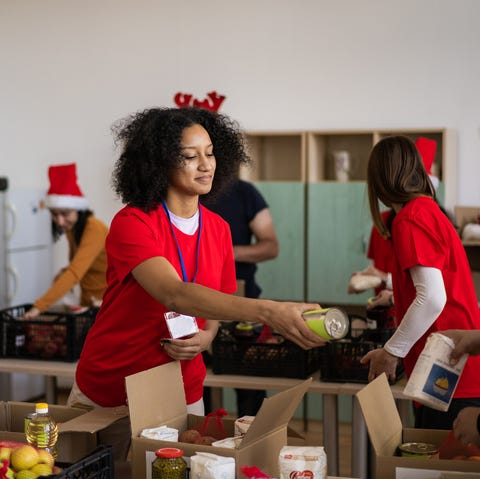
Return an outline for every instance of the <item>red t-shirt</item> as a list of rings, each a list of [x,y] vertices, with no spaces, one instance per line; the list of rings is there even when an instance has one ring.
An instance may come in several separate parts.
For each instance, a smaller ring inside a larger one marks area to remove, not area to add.
[[[401,321],[410,305],[416,297],[416,291],[408,269],[417,265],[436,268],[441,270],[446,290],[447,302],[441,314],[421,339],[417,341],[404,359],[407,376],[410,375],[430,333],[450,329],[480,329],[480,314],[470,269],[464,248],[458,235],[450,221],[432,198],[420,197],[408,202],[395,217],[392,227],[392,238],[395,254],[393,277],[393,287],[397,317]],[[480,356],[471,356],[468,360],[454,395],[456,398],[480,397]]]
[[[393,244],[390,238],[384,238],[374,225],[370,234],[370,240],[368,244],[367,258],[371,259],[374,267],[386,273],[392,273]],[[387,317],[392,318],[392,324],[389,324],[389,327],[396,327],[395,318],[395,308],[393,307],[388,309],[387,313]],[[384,223],[386,224],[392,210],[387,210],[382,213],[382,218]],[[377,295],[386,288],[382,285],[375,288],[375,294]]]
[[[391,272],[391,265],[393,253],[393,246],[390,239],[385,239],[380,233],[375,226],[373,226],[371,232],[368,250],[367,253],[367,257],[372,260],[375,267],[380,270],[386,272]],[[389,210],[382,212],[382,220],[386,223],[391,210]]]
[[[132,276],[131,270],[151,257],[163,257],[169,260],[182,278],[182,272],[177,248],[167,216],[162,207],[148,213],[126,206],[114,217],[106,242],[108,263],[107,274],[107,287],[99,313],[87,336],[76,371],[76,381],[81,391],[94,402],[105,407],[116,406],[126,404],[125,377],[132,374],[172,361],[160,344],[161,338],[170,337],[164,316],[167,309],[146,292]],[[219,216],[200,205],[202,216],[202,226],[196,283],[227,293],[236,292],[235,268],[230,230],[228,224]],[[181,362],[187,405],[197,401],[202,397],[206,370],[201,353],[191,360]],[[189,281],[193,278],[195,270],[198,229],[196,235],[186,235],[172,225],[180,247]],[[198,327],[203,328],[205,321],[197,317]]]

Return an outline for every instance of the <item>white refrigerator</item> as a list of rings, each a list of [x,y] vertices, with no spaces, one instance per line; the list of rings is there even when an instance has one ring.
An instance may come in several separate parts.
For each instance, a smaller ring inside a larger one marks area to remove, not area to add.
[[[4,186],[3,191],[0,190],[0,227],[2,231],[0,249],[2,260],[2,272],[0,282],[1,293],[0,298],[0,309],[31,303],[48,289],[53,277],[53,242],[51,230],[51,216],[45,205],[46,190],[39,188],[16,188],[11,186],[5,178],[0,178],[0,186]],[[0,373],[0,400],[27,401],[44,394],[45,390],[45,379],[41,376],[22,374],[14,374]]]

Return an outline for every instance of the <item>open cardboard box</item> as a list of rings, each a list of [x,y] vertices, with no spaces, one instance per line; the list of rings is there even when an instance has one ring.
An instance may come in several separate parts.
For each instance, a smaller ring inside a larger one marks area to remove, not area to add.
[[[456,206],[454,210],[455,222],[458,228],[462,230],[465,225],[469,223],[478,223],[478,217],[480,214],[480,206]]]
[[[59,435],[57,443],[58,455],[57,462],[74,463],[91,453],[97,445],[97,438],[96,433],[119,419],[128,415],[128,407],[108,408],[99,408],[88,412],[84,409],[55,405],[49,405],[49,412],[59,425]],[[35,403],[16,402],[11,401],[7,402],[0,402],[0,440],[8,440],[25,443],[24,422],[26,415],[35,411]]]
[[[396,479],[396,467],[448,471],[475,472],[480,471],[480,463],[474,461],[431,458],[427,459],[412,457],[404,457],[396,456],[397,448],[400,444],[407,442],[422,442],[434,444],[439,447],[449,434],[449,430],[438,430],[403,428],[392,393],[385,374],[382,374],[356,394],[364,417],[374,454],[373,477],[377,479]]]
[[[467,255],[472,273],[472,277],[477,297],[480,303],[480,241],[476,240],[470,240],[466,241],[462,241],[466,250]],[[459,230],[460,236],[466,224],[471,223],[477,223],[480,212],[480,206],[455,206],[455,222]]]
[[[310,385],[312,377],[296,386],[265,399],[252,424],[245,435],[239,447],[234,449],[177,442],[155,440],[139,437],[143,429],[166,425],[182,431],[200,426],[206,417],[187,414],[183,382],[179,363],[175,361],[126,377],[126,385],[132,432],[132,479],[145,479],[150,471],[154,451],[163,447],[180,447],[187,458],[201,451],[235,458],[237,477],[241,477],[240,467],[254,465],[274,477],[278,477],[278,458],[281,448],[287,444],[287,426],[297,407]],[[234,436],[234,419],[222,419],[227,436]]]

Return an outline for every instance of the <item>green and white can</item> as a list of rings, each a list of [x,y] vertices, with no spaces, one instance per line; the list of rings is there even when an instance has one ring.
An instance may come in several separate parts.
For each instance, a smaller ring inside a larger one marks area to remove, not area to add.
[[[349,319],[347,313],[340,308],[332,307],[308,311],[303,314],[304,319],[311,330],[321,337],[327,340],[335,340],[343,338],[347,335],[349,328]]]

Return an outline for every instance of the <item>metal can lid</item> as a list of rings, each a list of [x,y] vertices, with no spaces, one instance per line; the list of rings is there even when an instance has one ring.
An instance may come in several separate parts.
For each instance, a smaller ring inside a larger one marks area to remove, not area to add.
[[[340,339],[346,336],[348,332],[349,328],[349,320],[348,316],[346,312],[339,308],[328,308],[325,313],[325,327],[329,335],[334,339]]]
[[[235,325],[235,329],[238,331],[253,331],[254,328],[252,324],[250,323],[240,322]]]
[[[179,457],[183,456],[183,450],[178,448],[161,448],[156,451],[155,454],[157,457],[166,458],[172,458]]]
[[[435,444],[416,442],[410,442],[408,443],[404,443],[399,446],[399,449],[403,452],[414,454],[423,455],[430,455],[438,453],[438,448]]]

